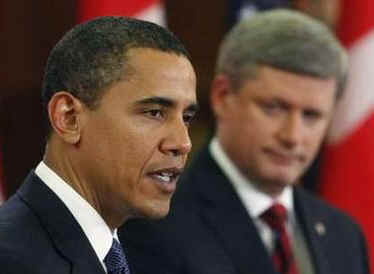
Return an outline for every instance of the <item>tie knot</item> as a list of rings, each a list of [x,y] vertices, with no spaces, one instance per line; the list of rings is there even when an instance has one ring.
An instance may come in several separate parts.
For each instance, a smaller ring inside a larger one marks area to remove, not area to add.
[[[281,231],[287,218],[287,212],[286,208],[282,205],[278,203],[275,203],[260,216],[271,228],[277,231]]]
[[[121,273],[130,273],[126,257],[121,245],[116,239],[113,239],[112,245],[109,251],[104,260],[108,273],[108,274]]]

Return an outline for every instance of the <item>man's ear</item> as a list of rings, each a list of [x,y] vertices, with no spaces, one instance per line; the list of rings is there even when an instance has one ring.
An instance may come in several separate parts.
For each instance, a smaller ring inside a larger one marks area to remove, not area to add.
[[[226,75],[220,74],[213,79],[211,87],[210,97],[210,101],[212,109],[216,117],[218,118],[226,113],[227,109],[230,105],[230,101],[233,94],[229,78]]]
[[[82,123],[82,114],[84,110],[84,106],[80,100],[75,97],[71,94],[65,91],[62,91],[55,93],[48,103],[48,112],[50,123],[56,134],[62,138],[66,142],[71,144],[75,144],[79,143],[81,137]]]

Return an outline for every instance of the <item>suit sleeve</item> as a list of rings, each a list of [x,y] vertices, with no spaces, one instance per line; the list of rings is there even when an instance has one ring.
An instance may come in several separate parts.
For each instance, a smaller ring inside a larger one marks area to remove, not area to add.
[[[362,254],[361,259],[362,257],[362,263],[364,271],[365,274],[369,274],[371,273],[370,270],[369,258],[367,246],[367,242],[361,230],[359,230],[359,234],[361,245]]]

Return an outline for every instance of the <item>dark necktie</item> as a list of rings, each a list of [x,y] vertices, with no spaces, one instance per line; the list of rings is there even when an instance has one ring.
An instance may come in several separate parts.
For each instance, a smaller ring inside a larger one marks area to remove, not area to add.
[[[273,232],[275,236],[275,247],[273,252],[272,259],[276,269],[282,274],[297,274],[299,273],[293,256],[290,242],[285,226],[285,222],[287,218],[287,212],[284,206],[277,203],[273,205],[261,215],[261,218],[269,225]]]
[[[106,266],[108,274],[130,274],[130,271],[128,263],[124,252],[121,245],[120,244],[116,239],[113,239],[112,247],[111,248],[108,253],[104,259],[104,262]]]

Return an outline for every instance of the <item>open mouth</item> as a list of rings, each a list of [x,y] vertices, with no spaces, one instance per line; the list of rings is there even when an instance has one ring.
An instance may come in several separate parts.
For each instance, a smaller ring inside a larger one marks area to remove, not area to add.
[[[153,171],[147,174],[152,178],[154,182],[155,180],[159,186],[163,191],[170,192],[174,192],[176,187],[176,183],[182,171],[182,169],[178,168],[165,168],[167,169],[162,169]]]
[[[158,172],[154,173],[154,177],[158,178],[161,181],[167,183],[171,182],[176,179],[179,175],[179,173],[172,172],[168,172],[164,171],[162,172]]]

